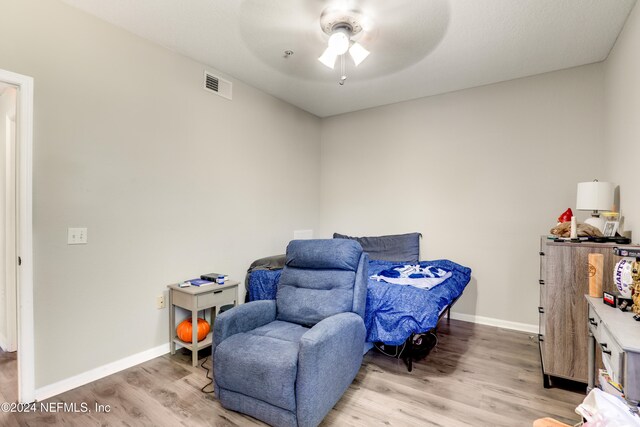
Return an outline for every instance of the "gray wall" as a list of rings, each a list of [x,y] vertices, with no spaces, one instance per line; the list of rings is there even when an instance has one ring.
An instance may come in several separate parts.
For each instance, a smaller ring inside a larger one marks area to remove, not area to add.
[[[632,230],[634,243],[640,241],[640,199],[638,171],[640,159],[640,20],[640,8],[636,5],[627,20],[626,24],[605,64],[605,93],[606,129],[605,144],[609,170],[613,181],[620,186],[620,210],[625,217],[625,229]]]
[[[607,177],[602,159],[603,107],[603,64],[596,64],[333,117],[323,121],[321,175],[321,232],[327,237],[334,231],[355,235],[375,235],[415,231],[423,233],[421,252],[423,259],[448,258],[473,268],[472,283],[454,310],[460,313],[534,325],[538,318],[539,236],[548,233],[559,215],[568,207],[575,208],[576,182]]]
[[[296,228],[318,229],[320,119],[233,79],[234,98],[231,102],[201,89],[204,69],[210,69],[56,1],[0,1],[4,24],[0,28],[0,68],[35,77],[34,182],[35,305],[36,387],[40,387],[168,342],[168,310],[156,310],[156,297],[164,292],[166,285],[210,271],[224,271],[240,281],[252,259],[282,252]],[[67,246],[67,227],[88,226],[88,246]]]

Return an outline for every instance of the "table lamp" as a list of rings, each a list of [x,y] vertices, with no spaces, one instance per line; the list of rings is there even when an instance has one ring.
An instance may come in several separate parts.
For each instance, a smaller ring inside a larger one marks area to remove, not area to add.
[[[577,190],[577,198],[576,209],[592,211],[592,217],[584,222],[593,226],[603,232],[605,220],[600,217],[599,211],[608,211],[612,209],[614,201],[614,184],[607,182],[601,182],[595,180],[591,182],[584,182],[578,183]]]

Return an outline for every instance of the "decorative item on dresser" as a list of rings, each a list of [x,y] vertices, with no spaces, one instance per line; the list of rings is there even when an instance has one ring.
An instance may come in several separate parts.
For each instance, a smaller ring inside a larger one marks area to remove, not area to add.
[[[605,220],[600,217],[600,211],[608,211],[613,209],[614,199],[614,184],[607,182],[599,182],[597,179],[592,182],[584,182],[578,183],[577,190],[576,210],[583,210],[592,211],[592,217],[584,222],[597,228],[602,232],[604,231]]]
[[[613,279],[613,269],[619,258],[613,252],[612,247],[624,247],[615,243],[571,242],[556,242],[542,235],[540,249],[540,270],[539,341],[544,387],[550,387],[550,377],[558,377],[586,383],[588,379],[588,365],[587,356],[588,338],[587,305],[583,295],[589,293],[589,274],[588,259],[590,253],[603,254],[602,266],[603,272],[602,290],[609,292],[617,291]]]

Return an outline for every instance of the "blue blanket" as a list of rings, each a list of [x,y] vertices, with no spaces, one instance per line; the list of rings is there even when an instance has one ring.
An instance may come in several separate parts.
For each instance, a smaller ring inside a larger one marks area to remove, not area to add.
[[[409,286],[395,285],[369,278],[365,319],[368,342],[381,342],[391,345],[400,345],[413,333],[425,332],[435,327],[442,310],[461,294],[470,280],[471,269],[448,260],[420,261],[421,268],[432,266],[451,272],[451,276],[443,282],[428,290]],[[256,270],[251,273],[249,284],[250,301],[276,298],[277,285],[282,270]],[[403,263],[376,260],[369,262],[369,276],[376,275],[383,271]]]
[[[264,300],[275,300],[276,298],[277,285],[281,275],[282,270],[254,270],[251,274],[249,280],[249,301]]]

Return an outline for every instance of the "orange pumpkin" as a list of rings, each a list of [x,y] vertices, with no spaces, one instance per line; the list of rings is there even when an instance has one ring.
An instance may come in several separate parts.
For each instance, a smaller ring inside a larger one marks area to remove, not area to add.
[[[189,317],[185,320],[179,324],[176,330],[177,336],[182,341],[192,343],[192,318]],[[202,341],[207,335],[210,331],[210,326],[208,322],[202,318],[198,318],[198,325],[197,340]]]

